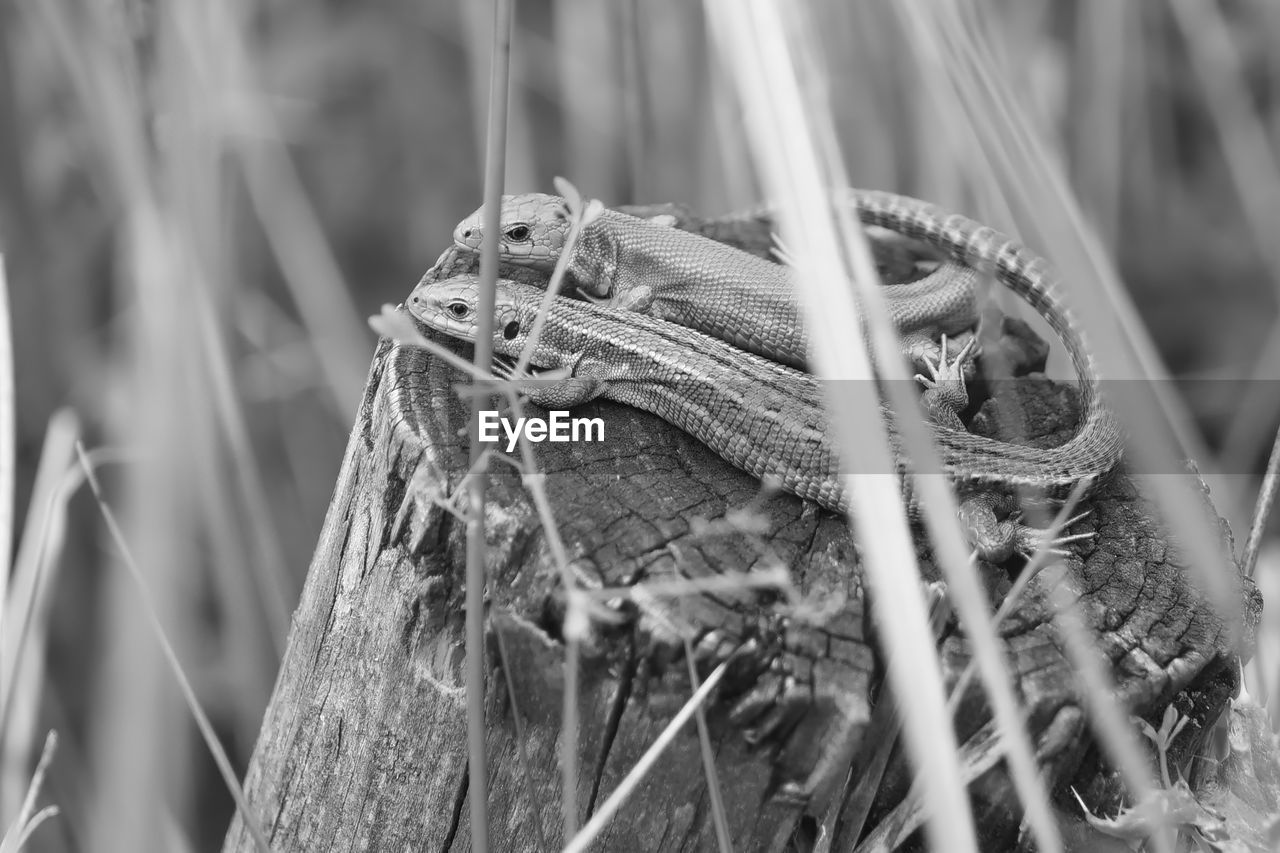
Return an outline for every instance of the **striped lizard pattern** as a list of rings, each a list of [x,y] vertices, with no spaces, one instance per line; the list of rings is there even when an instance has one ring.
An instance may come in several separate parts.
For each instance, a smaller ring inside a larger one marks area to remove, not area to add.
[[[531,364],[540,369],[567,371],[568,375],[550,382],[524,382],[521,388],[534,403],[549,408],[572,408],[599,396],[649,411],[693,435],[737,467],[761,479],[774,479],[787,491],[840,513],[848,511],[849,499],[828,434],[819,381],[811,375],[740,350],[716,338],[659,319],[567,299],[553,300],[532,350]],[[995,521],[996,489],[1069,487],[1081,479],[1098,476],[1115,461],[1097,449],[1104,444],[1094,432],[1104,421],[1087,419],[1075,436],[1060,447],[1041,449],[1002,442],[967,432],[961,425],[933,424],[945,474],[959,487],[976,548],[983,557],[999,561],[1015,551],[1029,553],[1039,542],[1037,533],[1021,524]],[[479,283],[475,275],[463,275],[437,282],[423,282],[405,303],[411,314],[431,329],[473,343],[477,336]],[[494,351],[508,359],[517,359],[529,343],[544,292],[534,286],[500,279],[494,318]],[[964,385],[954,372],[957,365],[943,363],[934,378],[939,384]],[[910,465],[895,440],[895,468],[904,472]],[[894,436],[894,415],[886,407],[884,414]]]

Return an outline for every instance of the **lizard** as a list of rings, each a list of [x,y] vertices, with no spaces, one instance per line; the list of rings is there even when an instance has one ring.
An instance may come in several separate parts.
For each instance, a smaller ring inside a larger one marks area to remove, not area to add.
[[[645,313],[708,333],[743,349],[795,367],[804,367],[808,345],[789,268],[708,238],[674,228],[675,215],[642,218],[607,209],[583,229],[567,267],[568,278],[586,298],[620,308]],[[978,272],[962,263],[944,262],[936,271],[917,281],[883,287],[891,319],[903,338],[904,351],[917,365],[936,353],[938,335],[955,335],[973,327],[978,319],[976,296]],[[500,258],[508,264],[525,266],[549,274],[559,258],[569,228],[562,197],[537,193],[504,197],[501,214]],[[479,209],[460,223],[453,233],[456,248],[478,253],[483,231]],[[758,213],[748,212],[723,221],[744,221]]]
[[[534,372],[556,370],[563,377],[551,382],[520,383],[529,400],[546,408],[573,408],[599,396],[649,411],[696,437],[731,464],[760,479],[774,479],[786,491],[838,513],[848,512],[849,500],[828,435],[819,380],[809,374],[741,350],[717,338],[656,318],[576,300],[554,299],[529,359]],[[1017,552],[1027,556],[1041,544],[1040,531],[1012,520],[998,521],[995,514],[1012,490],[1037,489],[1059,494],[1083,479],[1096,479],[1116,465],[1121,451],[1119,431],[1090,384],[1083,384],[1081,395],[1082,422],[1074,436],[1061,446],[1039,450],[968,433],[954,412],[968,403],[961,370],[967,351],[950,364],[943,355],[924,384],[947,399],[945,404],[926,408],[935,414],[933,431],[941,452],[943,470],[961,493],[962,514],[979,557],[999,562]],[[472,344],[477,337],[479,278],[466,273],[448,280],[420,283],[404,303],[409,313],[429,328]],[[516,380],[506,359],[517,359],[528,343],[545,292],[534,285],[498,280],[493,334],[496,372]],[[893,413],[884,408],[899,473],[910,467],[896,439]],[[1054,541],[1054,548],[1093,534],[1079,534]]]

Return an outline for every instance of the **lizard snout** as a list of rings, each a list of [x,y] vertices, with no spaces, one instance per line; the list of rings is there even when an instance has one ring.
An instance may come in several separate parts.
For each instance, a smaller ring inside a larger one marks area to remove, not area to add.
[[[458,225],[454,232],[454,240],[457,244],[474,248],[478,247],[480,240],[478,229],[468,223],[464,223]]]
[[[412,293],[406,302],[406,307],[411,315],[422,319],[429,306],[427,300],[415,293]]]

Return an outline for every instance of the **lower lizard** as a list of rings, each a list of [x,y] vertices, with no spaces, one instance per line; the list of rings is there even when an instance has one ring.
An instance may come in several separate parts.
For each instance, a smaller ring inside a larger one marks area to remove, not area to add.
[[[776,480],[784,490],[843,514],[850,505],[828,434],[819,381],[808,374],[744,352],[716,338],[651,317],[571,300],[553,300],[529,362],[534,368],[568,370],[568,377],[551,382],[524,383],[523,389],[534,403],[549,408],[572,408],[599,396],[649,411],[693,435],[731,463],[758,478]],[[980,556],[999,561],[1016,551],[1027,555],[1041,543],[1039,531],[995,516],[1001,497],[1021,488],[1061,493],[1081,480],[1099,477],[1113,467],[1122,451],[1117,428],[1086,383],[1082,392],[1082,421],[1074,437],[1058,447],[1039,449],[969,434],[958,419],[941,418],[932,425],[945,472],[962,494],[962,512]],[[477,335],[478,278],[470,274],[417,286],[405,304],[412,315],[432,329],[472,343]],[[535,286],[499,279],[494,322],[494,353],[514,359],[525,349],[544,294]],[[946,394],[965,395],[959,364],[942,360],[927,385]],[[894,440],[895,463],[900,473],[910,466]],[[892,413],[884,412],[894,438]]]
[[[607,209],[583,229],[566,269],[570,281],[586,298],[689,326],[784,364],[803,367],[807,353],[807,341],[789,268],[713,240],[671,227],[674,216],[642,218]],[[944,262],[936,271],[918,281],[882,287],[891,319],[904,340],[904,351],[915,361],[937,350],[936,339],[972,328],[977,323],[976,271],[960,263]],[[505,197],[501,214],[500,256],[504,262],[551,272],[562,250],[569,227],[562,197],[535,193]],[[454,237],[456,247],[477,252],[483,235],[479,210],[456,227]]]

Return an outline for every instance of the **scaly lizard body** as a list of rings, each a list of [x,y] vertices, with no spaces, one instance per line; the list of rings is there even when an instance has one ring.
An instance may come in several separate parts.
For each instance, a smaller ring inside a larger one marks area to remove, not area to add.
[[[787,363],[803,362],[803,335],[788,270],[697,235],[607,211],[584,228],[568,267],[581,286],[594,287],[597,295],[610,297],[611,304],[642,309],[662,296],[662,317],[774,358],[779,351]],[[925,202],[883,191],[845,190],[836,201],[850,206],[865,224],[877,225],[923,242],[973,271],[988,273],[1031,306],[1063,341],[1079,380],[1084,418],[1102,425],[1095,438],[1118,456],[1120,442],[1117,425],[1101,407],[1098,370],[1083,336],[1057,292],[1045,261],[1008,237],[963,216],[948,214]],[[509,197],[504,203],[501,254],[508,262],[543,267],[557,258],[567,230],[559,197],[533,194]],[[943,282],[940,293],[926,299],[910,292],[898,303],[904,314],[894,315],[899,327],[919,328],[933,324],[948,332],[946,315],[966,329],[974,320],[972,278],[965,287]],[[455,229],[455,242],[468,247],[481,236],[475,214]],[[889,286],[886,290],[924,286],[949,267],[945,266],[932,276],[914,284]],[[761,210],[739,214],[741,220],[762,216]]]
[[[662,216],[656,221],[607,210],[581,231],[566,270],[575,287],[592,300],[688,326],[784,364],[803,367],[808,349],[791,269],[710,239],[670,227]],[[939,334],[953,335],[973,327],[978,319],[975,295],[977,272],[961,264],[947,263],[920,281],[883,287],[892,322],[904,339],[904,351],[911,355],[934,351]],[[502,261],[551,272],[562,250],[568,230],[561,197],[540,193],[504,197],[500,249]],[[454,229],[455,246],[478,252],[482,234],[479,210]]]
[[[696,437],[729,462],[759,478],[777,479],[785,490],[837,512],[846,512],[849,502],[829,439],[820,388],[815,377],[742,351],[718,339],[650,317],[559,298],[552,303],[530,363],[542,369],[569,369],[569,378],[550,383],[532,383],[525,390],[535,403],[550,408],[570,408],[599,396],[649,411]],[[968,433],[959,422],[933,424],[945,472],[967,498],[966,515],[973,526],[978,552],[989,559],[1003,559],[1015,549],[1026,553],[1039,543],[1035,531],[1008,521],[996,525],[990,494],[1024,487],[1058,492],[1108,471],[1119,458],[1120,442],[1113,423],[1090,395],[1077,434],[1059,448],[1039,449],[999,441]],[[478,282],[475,276],[464,275],[416,287],[406,304],[411,313],[430,328],[473,343],[476,338]],[[499,280],[494,327],[494,352],[515,359],[525,347],[543,296],[538,287]],[[934,379],[964,388],[961,379],[944,364]],[[901,472],[909,465],[894,440],[895,463]],[[886,412],[892,435],[893,418]]]

